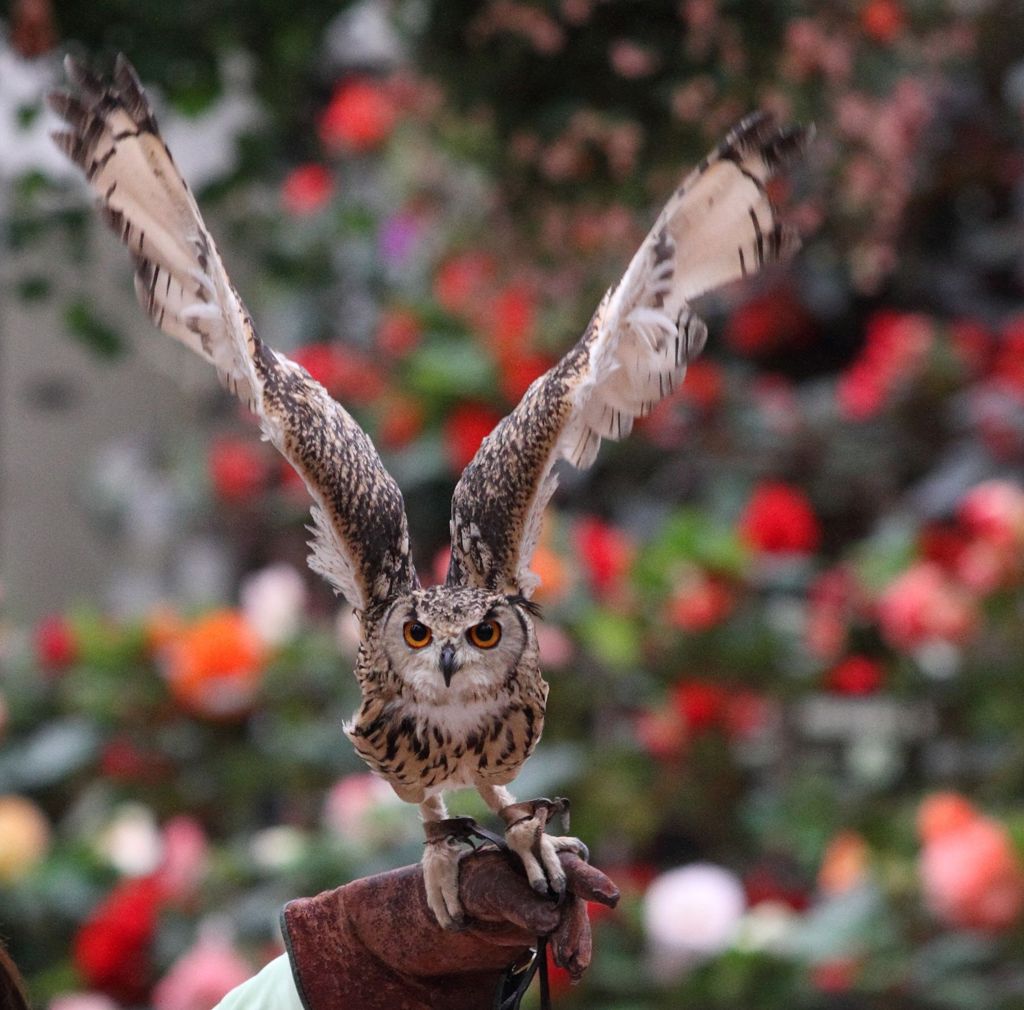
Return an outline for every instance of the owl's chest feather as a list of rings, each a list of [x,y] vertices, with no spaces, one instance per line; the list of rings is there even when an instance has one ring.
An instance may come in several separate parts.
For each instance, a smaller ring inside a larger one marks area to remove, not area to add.
[[[417,803],[440,788],[511,782],[539,740],[543,726],[546,684],[541,692],[453,704],[428,703],[402,697],[368,697],[345,730],[362,759],[389,782],[402,799]]]

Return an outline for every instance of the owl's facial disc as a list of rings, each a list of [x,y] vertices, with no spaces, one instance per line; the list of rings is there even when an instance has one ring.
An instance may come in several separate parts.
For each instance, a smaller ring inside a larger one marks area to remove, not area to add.
[[[383,640],[392,671],[420,697],[435,704],[457,703],[497,689],[516,669],[532,640],[529,619],[506,597],[486,591],[467,588],[434,587],[418,591],[396,602],[385,621]]]

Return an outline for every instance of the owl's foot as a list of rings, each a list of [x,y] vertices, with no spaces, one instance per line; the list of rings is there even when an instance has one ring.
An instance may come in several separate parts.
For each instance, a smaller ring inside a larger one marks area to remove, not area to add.
[[[458,889],[459,861],[464,850],[464,843],[469,840],[477,826],[475,821],[468,817],[456,817],[423,823],[427,838],[422,859],[423,874],[428,906],[442,928],[456,932],[465,926],[466,917],[461,905]]]
[[[552,836],[545,834],[545,827],[551,817],[560,815],[567,829],[569,804],[563,797],[553,800],[542,799],[511,804],[499,810],[499,815],[506,824],[505,839],[508,846],[522,861],[530,885],[537,893],[546,895],[552,892],[560,898],[566,891],[566,879],[558,855],[559,851],[572,851],[585,860],[590,856],[585,844],[578,839],[566,836]]]

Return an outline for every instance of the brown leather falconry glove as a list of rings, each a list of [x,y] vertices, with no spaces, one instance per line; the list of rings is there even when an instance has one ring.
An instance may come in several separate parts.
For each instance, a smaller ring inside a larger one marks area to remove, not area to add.
[[[298,989],[308,1010],[490,1010],[508,969],[528,962],[530,948],[539,936],[549,936],[555,962],[578,978],[591,962],[591,936],[585,901],[592,900],[614,907],[620,892],[605,875],[570,852],[559,854],[567,877],[568,895],[560,905],[533,892],[519,868],[500,852],[487,850],[468,853],[460,863],[460,897],[469,922],[460,933],[442,930],[427,906],[421,867],[416,865],[358,880],[313,898],[292,901],[283,911],[282,921]]]

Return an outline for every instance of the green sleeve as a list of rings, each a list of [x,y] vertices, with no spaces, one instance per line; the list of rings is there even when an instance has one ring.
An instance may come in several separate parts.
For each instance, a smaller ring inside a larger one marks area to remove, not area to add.
[[[227,994],[213,1010],[304,1010],[301,1002],[293,980],[292,971],[286,955],[282,955],[269,963],[256,975]]]

